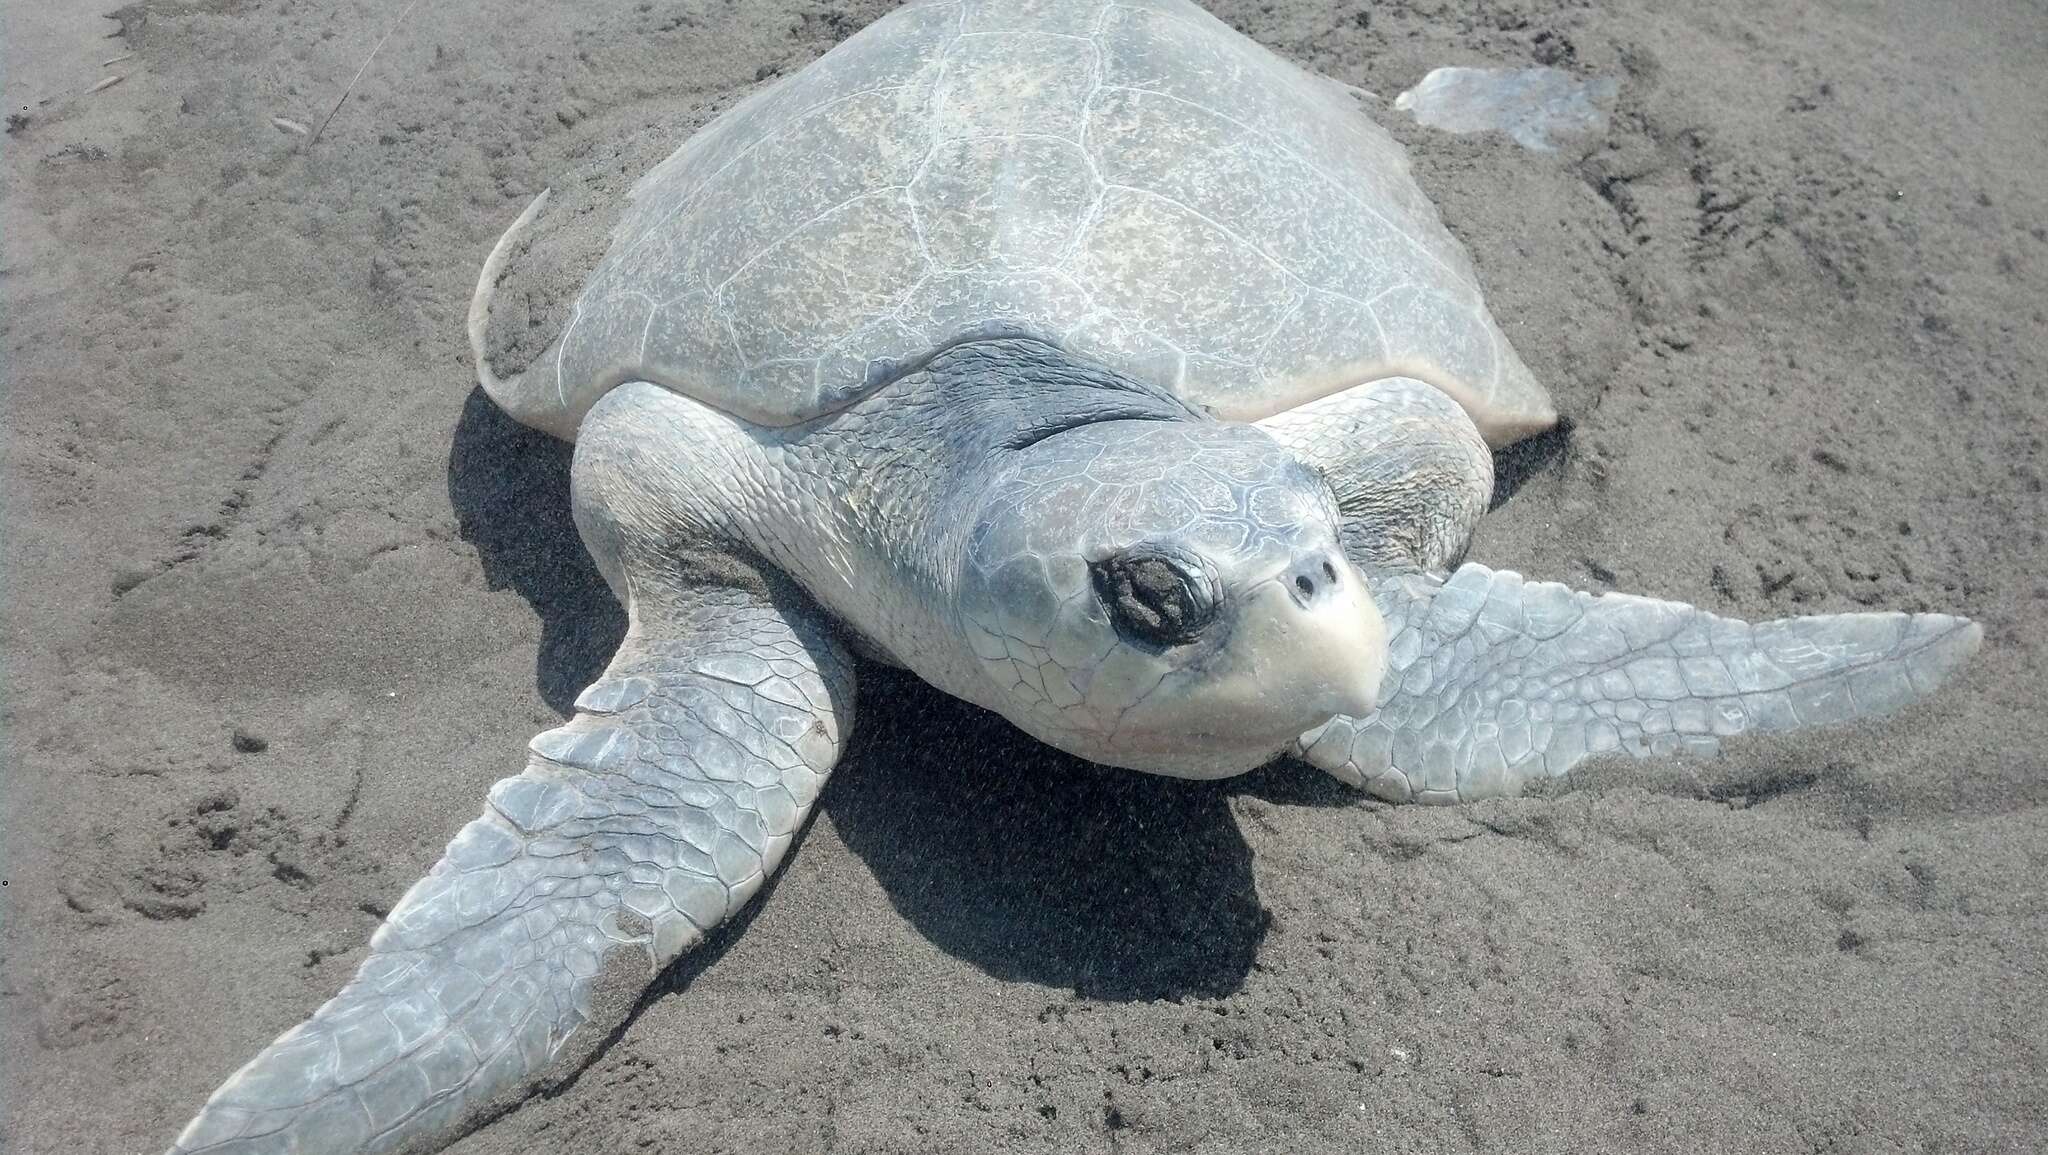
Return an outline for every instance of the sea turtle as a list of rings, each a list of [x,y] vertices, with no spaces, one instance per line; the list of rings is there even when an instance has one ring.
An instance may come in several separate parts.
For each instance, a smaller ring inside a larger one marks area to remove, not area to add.
[[[930,0],[905,6],[716,120],[638,182],[564,332],[522,373],[497,376],[483,350],[492,289],[544,193],[499,240],[480,276],[469,322],[483,388],[516,418],[572,440],[575,523],[631,622],[616,658],[432,867],[393,907],[353,982],[227,1081],[176,1141],[175,1152],[368,1151],[443,1143],[461,1117],[519,1089],[574,1040],[599,1040],[645,982],[753,896],[796,838],[851,729],[856,655],[899,665],[1063,750],[1103,763],[1189,778],[1237,774],[1289,753],[1386,800],[1446,802],[1513,793],[1594,753],[1709,751],[1721,736],[1861,718],[1923,696],[1979,643],[1978,626],[1943,614],[1849,614],[1746,624],[1666,601],[1584,593],[1459,561],[1492,487],[1491,449],[1554,425],[1554,407],[1485,310],[1471,265],[1409,176],[1403,153],[1338,84],[1304,73],[1182,0]]]

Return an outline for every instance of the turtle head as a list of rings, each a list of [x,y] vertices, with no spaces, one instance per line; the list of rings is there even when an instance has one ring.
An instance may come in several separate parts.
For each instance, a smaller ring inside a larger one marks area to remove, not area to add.
[[[1068,428],[1015,450],[985,493],[966,544],[959,603],[965,641],[994,690],[980,698],[1039,739],[1094,761],[1183,777],[1217,777],[1252,769],[1334,715],[1371,712],[1384,668],[1387,630],[1359,575],[1338,547],[1336,509],[1328,488],[1259,429],[1204,421],[1109,420]]]

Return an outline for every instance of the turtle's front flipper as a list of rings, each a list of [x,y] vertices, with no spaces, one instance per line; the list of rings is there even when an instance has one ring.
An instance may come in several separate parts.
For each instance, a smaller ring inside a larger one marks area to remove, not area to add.
[[[1300,739],[1298,753],[1312,764],[1388,800],[1450,802],[1517,793],[1530,780],[1562,775],[1586,755],[1619,750],[1638,756],[1714,751],[1719,738],[1740,733],[1781,731],[1886,713],[1927,694],[1980,644],[1981,628],[1967,619],[1939,614],[1868,613],[1800,617],[1755,624],[1718,617],[1686,604],[1615,594],[1597,596],[1468,563],[1445,581],[1414,573],[1379,577],[1372,590],[1389,626],[1389,659],[1378,710],[1362,718],[1342,717]]]
[[[798,593],[688,587],[635,576],[628,638],[602,678],[582,694],[573,720],[532,740],[526,771],[493,786],[482,817],[464,827],[432,870],[406,893],[380,928],[355,979],[307,1021],[282,1036],[226,1082],[179,1137],[173,1152],[370,1152],[440,1142],[473,1109],[517,1090],[573,1037],[603,1039],[655,973],[748,901],[780,862],[834,763],[851,722],[853,681],[848,661],[823,619]]]

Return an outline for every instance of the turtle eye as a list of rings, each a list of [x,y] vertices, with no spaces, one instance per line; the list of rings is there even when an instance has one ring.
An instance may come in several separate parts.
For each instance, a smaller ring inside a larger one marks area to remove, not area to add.
[[[1159,648],[1192,642],[1216,615],[1218,598],[1214,583],[1194,559],[1157,546],[1139,545],[1090,564],[1093,586],[1119,634],[1129,641]]]

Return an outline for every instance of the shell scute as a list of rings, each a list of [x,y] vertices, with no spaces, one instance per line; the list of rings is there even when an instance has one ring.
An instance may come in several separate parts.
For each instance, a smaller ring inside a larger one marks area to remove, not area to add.
[[[1350,93],[1279,58],[1183,0],[957,0],[910,5],[882,18],[800,72],[736,105],[640,180],[550,365],[539,365],[569,427],[605,389],[623,380],[646,379],[753,421],[792,425],[845,405],[935,349],[970,335],[1025,332],[1165,386],[1227,418],[1254,419],[1392,371],[1433,380],[1526,433],[1555,419],[1548,400],[1486,312],[1470,262],[1412,180],[1401,148],[1356,108]]]

